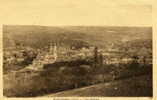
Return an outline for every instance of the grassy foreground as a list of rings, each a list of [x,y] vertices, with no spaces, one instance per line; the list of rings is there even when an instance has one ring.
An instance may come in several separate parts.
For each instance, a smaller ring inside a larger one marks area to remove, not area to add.
[[[52,67],[48,67],[43,70],[39,71],[35,71],[28,69],[26,69],[22,71],[14,72],[4,75],[4,96],[12,97],[16,96],[17,97],[31,97],[45,95],[50,93],[54,93],[67,90],[83,87],[91,85],[100,83],[111,82],[115,80],[121,80],[126,78],[139,76],[143,75],[147,75],[151,76],[152,71],[152,67],[150,66],[140,66],[136,68],[131,68],[127,65],[123,65],[116,67],[114,65],[102,66],[98,68],[96,69],[98,70],[90,69],[87,65],[73,66],[64,66],[56,67],[52,65],[50,66]],[[152,81],[151,77],[150,79],[150,83]],[[141,80],[143,80],[142,77]],[[135,95],[137,95],[136,92]]]

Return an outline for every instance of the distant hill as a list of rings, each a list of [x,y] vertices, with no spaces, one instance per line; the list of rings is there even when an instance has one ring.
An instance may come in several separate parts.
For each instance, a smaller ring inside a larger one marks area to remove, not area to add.
[[[71,45],[76,42],[81,43],[83,43],[91,45],[96,45],[102,47],[112,43],[122,42],[140,40],[151,40],[152,38],[152,28],[150,27],[115,27],[95,26],[59,26],[55,27],[43,26],[34,26],[28,25],[30,26],[24,25],[4,25],[3,28],[3,40],[4,48],[11,46],[12,46],[13,42],[16,43],[22,43],[25,45],[31,46],[32,47],[41,48],[44,46],[49,44],[49,42],[56,42],[60,45],[63,46],[67,46]]]

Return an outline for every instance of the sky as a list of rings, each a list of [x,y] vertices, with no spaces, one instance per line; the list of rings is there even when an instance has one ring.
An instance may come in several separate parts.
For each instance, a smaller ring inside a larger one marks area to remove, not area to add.
[[[0,6],[0,20],[3,24],[24,25],[38,25],[53,26],[62,25],[66,26],[67,25],[78,26],[83,25],[92,26],[97,26],[101,25],[108,26],[152,26],[152,8],[150,0],[135,0],[123,0],[2,0]]]

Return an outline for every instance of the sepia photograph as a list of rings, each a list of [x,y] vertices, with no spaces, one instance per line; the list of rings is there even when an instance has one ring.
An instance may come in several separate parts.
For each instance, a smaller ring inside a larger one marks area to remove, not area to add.
[[[3,39],[4,47],[3,75],[4,83],[4,96],[38,96],[42,95],[49,96],[152,96],[152,31],[151,27],[121,27],[81,26],[56,27],[34,26],[27,26],[3,26],[4,31],[4,35]]]
[[[151,5],[120,5],[109,6],[96,2],[92,2],[88,7],[93,9],[87,9],[87,3],[80,5],[74,2],[65,4],[60,3],[56,3],[51,6],[48,1],[41,6],[34,3],[29,4],[27,1],[22,8],[21,3],[13,4],[7,3],[12,8],[16,8],[17,12],[10,18],[8,16],[8,22],[11,21],[11,25],[10,23],[3,24],[2,28],[3,42],[3,84],[3,96],[7,98],[14,97],[92,97],[153,97],[153,46],[153,39],[151,19],[152,9]],[[31,8],[24,8],[29,7]]]

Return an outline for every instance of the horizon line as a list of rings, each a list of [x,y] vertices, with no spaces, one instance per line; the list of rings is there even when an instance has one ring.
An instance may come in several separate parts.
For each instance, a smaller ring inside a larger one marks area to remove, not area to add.
[[[4,24],[1,26],[35,26],[48,27],[154,27],[150,25],[151,26],[144,26],[140,25],[142,26],[138,25],[133,26],[131,25],[126,26],[124,25],[45,25],[31,24]]]

